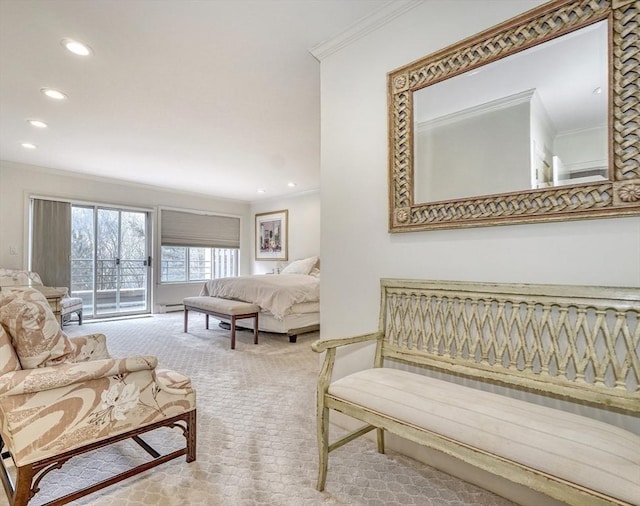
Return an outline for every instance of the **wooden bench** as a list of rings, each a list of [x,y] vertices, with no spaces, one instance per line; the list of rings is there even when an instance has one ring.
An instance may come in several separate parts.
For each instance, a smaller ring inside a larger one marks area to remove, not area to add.
[[[382,279],[379,332],[343,339],[319,340],[311,346],[317,352],[326,352],[318,383],[318,419],[319,469],[317,489],[324,490],[329,452],[376,428],[378,451],[384,453],[385,430],[437,450],[571,505],[638,505],[640,501],[640,435],[600,420],[550,407],[559,398],[610,410],[623,417],[630,417],[635,428],[640,406],[640,290],[628,288],[466,283]],[[330,381],[337,348],[367,341],[377,343],[373,367]],[[331,444],[329,438],[329,410],[339,411],[366,424]]]
[[[209,329],[209,316],[228,319],[230,320],[231,330],[231,349],[235,349],[236,337],[236,320],[248,318],[254,318],[254,344],[258,344],[258,321],[260,308],[257,305],[240,301],[207,296],[188,297],[183,299],[184,311],[184,332],[188,332],[188,311],[194,311],[206,314],[206,329]]]

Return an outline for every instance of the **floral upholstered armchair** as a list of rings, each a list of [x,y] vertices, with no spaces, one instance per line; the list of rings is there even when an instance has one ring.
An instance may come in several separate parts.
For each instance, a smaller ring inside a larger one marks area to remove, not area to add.
[[[6,290],[18,286],[30,286],[43,289],[45,288],[38,272],[16,269],[4,268],[0,268],[0,290]],[[82,298],[69,295],[67,286],[59,289],[64,291],[65,295],[60,300],[60,312],[61,324],[71,321],[72,315],[76,313],[79,325],[82,325],[83,311],[83,302]]]
[[[174,371],[157,369],[157,358],[149,356],[137,356],[120,359],[109,357],[104,334],[70,338],[63,333],[44,296],[34,288],[17,289],[0,294],[0,432],[3,456],[0,475],[11,506],[26,505],[38,490],[41,478],[75,456],[120,440],[132,438],[156,459],[151,462],[137,467],[63,498],[56,504],[63,504],[184,454],[188,463],[195,460],[196,436],[196,416],[195,393],[188,378]],[[185,447],[161,456],[141,439],[139,435],[159,427],[180,428],[186,440]],[[4,462],[7,451],[15,466],[16,477],[14,486]]]

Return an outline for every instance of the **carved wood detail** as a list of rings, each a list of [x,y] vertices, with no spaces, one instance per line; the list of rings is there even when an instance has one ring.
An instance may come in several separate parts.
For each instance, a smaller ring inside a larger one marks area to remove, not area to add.
[[[449,371],[456,370],[468,375],[535,390],[551,390],[558,394],[638,412],[640,408],[640,363],[637,350],[640,346],[640,298],[634,289],[606,287],[584,287],[553,285],[532,285],[464,283],[460,282],[430,282],[385,279],[381,282],[383,291],[381,331],[386,335],[382,354],[401,359],[404,355],[414,361],[421,356],[427,365]]]

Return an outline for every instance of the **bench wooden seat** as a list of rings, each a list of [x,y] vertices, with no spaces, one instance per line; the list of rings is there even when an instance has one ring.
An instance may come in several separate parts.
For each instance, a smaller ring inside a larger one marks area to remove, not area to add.
[[[373,430],[377,430],[378,451],[384,454],[384,434],[386,430],[573,505],[637,505],[640,497],[640,435],[599,419],[550,407],[558,397],[636,417],[640,412],[640,290],[627,288],[465,283],[382,279],[380,331],[356,337],[316,341],[312,347],[317,352],[327,351],[318,384],[319,491],[325,486],[329,452]],[[369,341],[377,344],[374,367],[330,381],[337,348]],[[331,444],[329,440],[329,410],[339,411],[366,424]],[[522,398],[522,390],[551,398],[549,405],[526,398]],[[516,394],[507,396],[505,387],[495,393],[496,386],[515,388]]]
[[[184,332],[188,332],[188,311],[194,311],[206,314],[205,325],[209,330],[209,316],[229,319],[231,327],[231,349],[235,349],[236,339],[236,320],[248,318],[254,318],[254,344],[258,344],[258,331],[259,306],[251,303],[240,301],[207,296],[188,297],[183,299],[184,311]]]

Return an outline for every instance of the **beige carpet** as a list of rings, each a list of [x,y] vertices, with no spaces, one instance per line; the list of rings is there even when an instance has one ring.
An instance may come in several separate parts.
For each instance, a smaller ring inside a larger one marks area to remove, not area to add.
[[[331,453],[326,492],[315,491],[317,464],[315,426],[315,385],[319,364],[317,355],[310,350],[310,344],[319,337],[317,333],[299,336],[297,344],[290,344],[286,337],[261,333],[260,344],[254,346],[251,332],[238,332],[236,351],[229,350],[228,332],[218,328],[212,319],[212,330],[204,331],[204,315],[191,313],[189,334],[182,333],[182,312],[146,318],[68,326],[64,330],[71,335],[99,332],[107,334],[111,355],[151,354],[158,357],[162,366],[173,368],[190,376],[197,391],[198,421],[197,461],[191,464],[178,459],[87,497],[73,504],[108,506],[117,505],[295,506],[318,505],[449,505],[454,506],[475,505],[508,506],[510,502],[396,453],[378,454],[372,441],[361,438]],[[41,490],[29,504],[38,505],[93,481],[109,477],[113,472],[147,459],[145,453],[134,442],[124,442],[82,457],[78,457],[47,476],[41,483]],[[177,431],[162,430],[144,438],[159,450],[166,451],[184,443]],[[7,505],[6,497],[2,494],[0,504]]]

